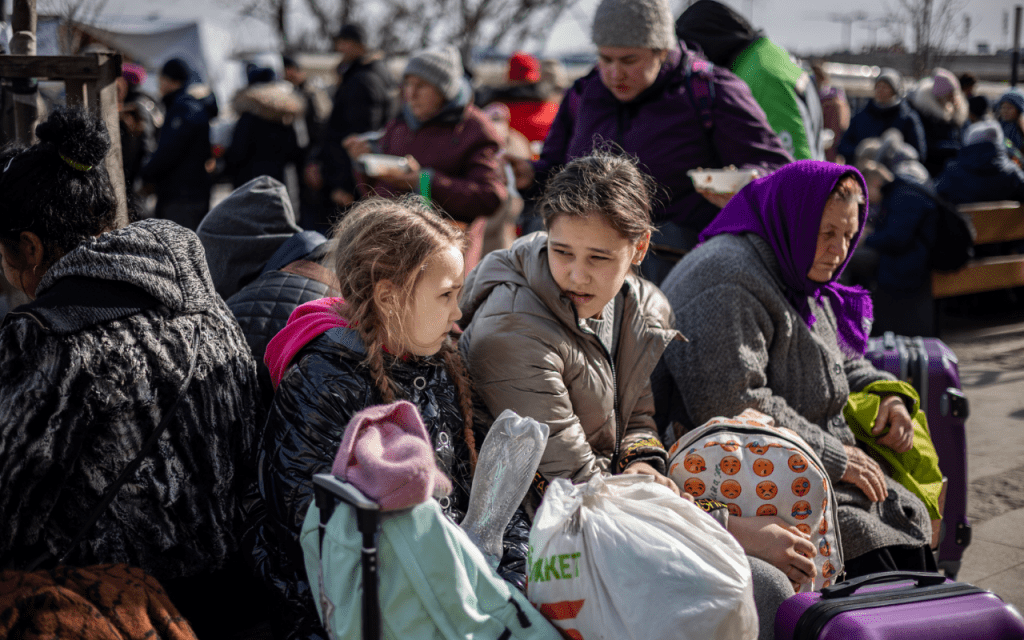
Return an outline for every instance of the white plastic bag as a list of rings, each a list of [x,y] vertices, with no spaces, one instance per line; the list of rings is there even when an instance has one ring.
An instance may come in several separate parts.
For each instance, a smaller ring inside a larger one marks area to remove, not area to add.
[[[681,639],[704,640],[740,640],[757,638],[758,622],[753,598],[751,573],[745,554],[733,537],[714,519],[645,475],[596,477],[586,484],[575,486],[562,478],[552,482],[536,515],[530,538],[527,598],[570,638],[586,640],[656,640]]]
[[[545,448],[549,432],[548,426],[528,417],[521,417],[511,409],[505,409],[493,423],[480,449],[467,512],[461,526],[468,536],[486,556],[492,567],[497,567],[502,555],[503,532],[528,491]]]

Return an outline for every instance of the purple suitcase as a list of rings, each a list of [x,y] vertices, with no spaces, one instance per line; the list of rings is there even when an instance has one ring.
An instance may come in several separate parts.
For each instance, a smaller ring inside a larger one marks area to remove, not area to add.
[[[930,433],[938,455],[940,469],[948,481],[938,556],[939,567],[950,577],[955,577],[960,568],[963,551],[971,542],[971,526],[967,516],[967,450],[965,422],[969,412],[967,400],[961,390],[957,357],[945,343],[938,339],[930,338],[897,336],[887,331],[882,337],[870,338],[866,356],[877,368],[889,372],[910,383],[918,392],[929,426]]]
[[[1005,603],[996,595],[969,584],[954,582],[939,574],[907,572],[890,572],[867,575],[814,592],[795,594],[780,605],[775,620],[775,640],[878,640],[924,638],[931,640],[1007,640],[1024,638],[1024,619],[1014,607]]]

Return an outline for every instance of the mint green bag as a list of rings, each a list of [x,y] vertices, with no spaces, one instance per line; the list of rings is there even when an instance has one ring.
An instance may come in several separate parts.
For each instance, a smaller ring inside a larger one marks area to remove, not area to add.
[[[498,639],[562,640],[556,629],[527,601],[526,597],[499,577],[463,531],[444,516],[437,501],[432,499],[407,510],[380,512],[377,532],[379,603],[381,636],[386,640],[431,639],[460,640],[467,638]],[[357,639],[363,638],[363,537],[357,523],[356,509],[339,500],[323,532],[323,555],[320,542],[320,509],[315,502],[307,511],[300,537],[308,577],[314,601],[319,604],[321,620],[332,638]]]

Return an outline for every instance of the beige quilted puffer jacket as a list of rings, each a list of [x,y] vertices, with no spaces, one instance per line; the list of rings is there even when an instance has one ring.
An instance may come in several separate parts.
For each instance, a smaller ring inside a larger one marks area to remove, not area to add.
[[[549,440],[538,470],[545,479],[564,478],[583,483],[599,472],[619,473],[629,464],[643,459],[664,473],[665,452],[656,434],[650,375],[669,342],[682,336],[674,328],[674,317],[663,293],[653,284],[630,274],[622,288],[624,300],[620,335],[614,364],[597,337],[577,319],[574,304],[559,291],[548,266],[546,232],[540,232],[518,239],[509,250],[491,252],[467,277],[462,303],[464,333],[459,342],[475,386],[493,416],[508,408],[550,426]]]

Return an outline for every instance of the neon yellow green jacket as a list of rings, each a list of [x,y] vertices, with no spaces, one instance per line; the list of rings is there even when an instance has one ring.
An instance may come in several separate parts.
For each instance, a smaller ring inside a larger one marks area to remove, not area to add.
[[[844,415],[857,440],[864,443],[890,465],[894,479],[923,500],[932,519],[939,519],[938,500],[942,485],[942,474],[939,468],[939,458],[931,439],[925,414],[920,409],[919,395],[910,384],[900,381],[878,381],[870,384],[862,392],[851,393],[844,409]],[[898,453],[876,442],[877,436],[871,434],[881,403],[881,396],[895,393],[914,400],[911,415],[914,426],[914,440],[912,448],[906,453]]]

